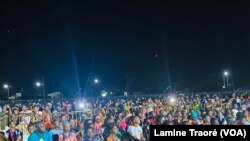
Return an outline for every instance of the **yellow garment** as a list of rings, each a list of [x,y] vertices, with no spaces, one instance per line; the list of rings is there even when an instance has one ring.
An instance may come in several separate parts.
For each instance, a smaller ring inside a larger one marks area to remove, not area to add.
[[[246,119],[246,120],[250,122],[250,114]]]
[[[131,112],[130,111],[131,107],[129,106],[124,106],[124,108],[126,115],[130,114]]]
[[[168,105],[166,106],[166,110],[168,113],[172,111],[172,107]]]
[[[28,132],[28,125],[26,123],[22,123],[18,125],[17,128],[19,130],[24,134],[28,136],[31,134]]]
[[[193,120],[189,120],[189,125],[196,125],[196,122]]]

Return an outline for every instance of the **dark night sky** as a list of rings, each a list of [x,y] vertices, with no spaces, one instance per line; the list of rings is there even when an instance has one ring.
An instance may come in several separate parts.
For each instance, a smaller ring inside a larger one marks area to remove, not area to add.
[[[46,84],[46,91],[51,93],[54,80],[54,89],[69,94],[77,92],[77,78],[81,89],[85,87],[90,72],[101,79],[103,87],[124,89],[126,82],[126,76],[128,76],[132,90],[144,91],[148,93],[155,92],[161,88],[169,85],[169,80],[181,88],[189,88],[201,91],[216,90],[223,84],[222,73],[227,68],[230,72],[230,82],[239,87],[245,87],[250,86],[250,63],[249,59],[250,49],[250,11],[249,3],[242,1],[186,1],[143,2],[113,1],[105,0],[101,1],[91,0],[83,1],[53,2],[39,2],[23,1],[0,4],[0,51],[0,83],[8,82],[12,84],[12,92],[18,92],[22,87],[26,95],[34,93],[35,89],[33,83],[44,75]],[[158,58],[153,57],[158,53]]]

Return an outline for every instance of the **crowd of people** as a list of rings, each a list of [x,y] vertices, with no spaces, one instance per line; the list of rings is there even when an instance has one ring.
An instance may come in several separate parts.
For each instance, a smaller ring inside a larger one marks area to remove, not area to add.
[[[0,140],[19,141],[145,141],[149,140],[150,125],[250,125],[250,93],[234,93],[229,95],[206,95],[202,96],[196,95],[180,95],[153,97],[137,97],[131,98],[127,97],[119,98],[107,98],[87,100],[81,99],[70,101],[59,100],[43,103],[43,102],[15,103],[0,105],[0,111],[8,125],[5,129],[0,132]],[[3,119],[0,123],[3,124]]]

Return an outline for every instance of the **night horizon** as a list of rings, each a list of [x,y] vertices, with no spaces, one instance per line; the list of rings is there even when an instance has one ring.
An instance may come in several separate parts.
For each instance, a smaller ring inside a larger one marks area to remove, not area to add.
[[[142,92],[146,94],[163,92],[170,85],[178,90],[202,91],[219,91],[223,85],[223,71],[229,71],[229,83],[233,85],[235,89],[240,88],[250,88],[250,65],[249,61],[250,43],[249,27],[250,19],[248,3],[244,1],[235,3],[230,1],[222,2],[166,2],[162,3],[152,2],[137,2],[93,1],[89,0],[84,2],[69,2],[65,3],[49,2],[30,2],[4,3],[0,5],[1,12],[0,27],[1,66],[0,73],[0,84],[8,83],[12,86],[11,90],[12,94],[23,91],[25,97],[36,94],[35,82],[40,81],[44,76],[46,93],[58,91],[69,97],[76,93],[81,87],[82,91],[89,86],[90,73],[95,78],[100,79],[99,89],[106,89],[111,92],[117,89],[123,92],[129,85],[129,92]],[[6,95],[6,90],[0,89],[0,95]]]

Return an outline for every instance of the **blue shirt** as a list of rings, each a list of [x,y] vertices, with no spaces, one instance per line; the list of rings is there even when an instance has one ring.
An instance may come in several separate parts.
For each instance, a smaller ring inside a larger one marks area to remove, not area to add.
[[[36,132],[32,133],[29,137],[28,141],[53,141],[52,138],[52,134],[48,132],[46,132],[42,134],[41,135]]]
[[[103,141],[101,139],[97,138],[86,138],[88,139],[83,139],[83,141]]]
[[[50,130],[50,133],[53,135],[59,135],[63,133],[63,130],[59,129],[54,129]]]

